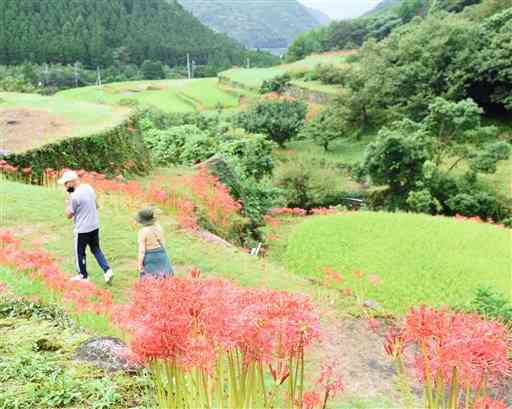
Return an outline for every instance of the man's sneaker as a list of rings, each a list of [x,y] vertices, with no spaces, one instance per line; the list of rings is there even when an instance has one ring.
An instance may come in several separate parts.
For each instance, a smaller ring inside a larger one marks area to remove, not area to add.
[[[75,276],[71,278],[70,277],[70,281],[87,281],[88,279],[89,278],[84,278],[81,274]]]
[[[110,285],[112,281],[113,277],[113,273],[112,269],[110,269],[106,271],[104,276],[105,282],[106,284]]]

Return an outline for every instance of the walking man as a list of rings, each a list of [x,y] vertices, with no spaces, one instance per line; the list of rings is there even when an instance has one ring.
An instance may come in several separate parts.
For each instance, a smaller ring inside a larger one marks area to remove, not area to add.
[[[72,171],[66,171],[58,181],[59,184],[64,186],[68,194],[66,200],[65,214],[68,219],[73,219],[75,227],[74,231],[75,235],[75,248],[76,266],[78,275],[70,280],[76,281],[89,279],[86,266],[86,247],[88,246],[95,257],[98,263],[104,272],[105,283],[110,284],[113,277],[113,273],[100,247],[99,238],[99,227],[98,206],[95,192],[91,186],[87,184],[82,184],[76,172]]]

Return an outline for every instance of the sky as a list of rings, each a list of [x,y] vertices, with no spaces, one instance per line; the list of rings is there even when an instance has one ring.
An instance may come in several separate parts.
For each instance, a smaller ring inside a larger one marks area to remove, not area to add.
[[[381,0],[298,0],[302,3],[307,6],[315,8],[323,12],[333,19],[345,19],[359,16],[370,10],[378,4]]]

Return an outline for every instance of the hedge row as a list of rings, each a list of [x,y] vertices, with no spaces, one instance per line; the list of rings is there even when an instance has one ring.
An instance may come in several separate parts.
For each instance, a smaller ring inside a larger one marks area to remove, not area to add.
[[[33,181],[41,180],[46,168],[58,169],[69,168],[100,172],[110,176],[124,173],[141,174],[146,174],[150,167],[149,153],[144,146],[142,135],[138,130],[137,124],[143,113],[138,112],[120,124],[114,127],[96,134],[80,137],[73,137],[65,139],[17,154],[11,154],[4,158],[10,165],[17,166],[21,169],[26,168],[31,168]]]

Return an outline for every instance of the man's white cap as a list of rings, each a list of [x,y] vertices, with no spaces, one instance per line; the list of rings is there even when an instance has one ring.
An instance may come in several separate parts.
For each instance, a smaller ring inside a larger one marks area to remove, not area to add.
[[[58,184],[63,185],[68,182],[72,181],[77,180],[79,179],[78,174],[74,171],[65,171],[61,178],[58,180]]]

